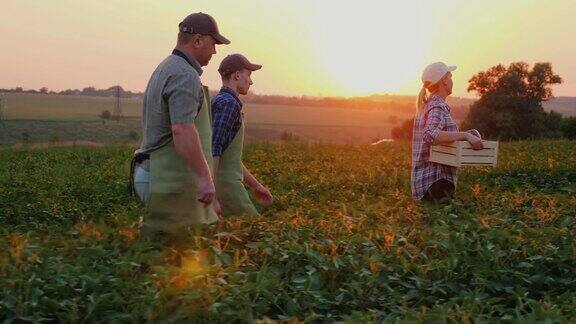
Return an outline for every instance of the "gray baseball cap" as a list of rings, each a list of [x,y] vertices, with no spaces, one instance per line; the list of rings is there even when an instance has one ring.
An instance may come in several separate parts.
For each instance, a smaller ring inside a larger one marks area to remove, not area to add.
[[[225,75],[228,74],[245,69],[252,71],[258,70],[262,68],[262,65],[250,63],[247,58],[241,54],[232,54],[225,57],[222,61],[220,65],[218,70],[221,75]]]
[[[216,40],[216,44],[230,44],[230,41],[219,33],[219,30],[216,22],[213,17],[204,13],[200,12],[188,15],[179,25],[179,31],[181,32],[205,35],[210,35]]]

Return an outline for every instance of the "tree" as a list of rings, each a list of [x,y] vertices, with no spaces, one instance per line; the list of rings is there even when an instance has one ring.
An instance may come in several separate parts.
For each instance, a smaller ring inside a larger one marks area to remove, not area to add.
[[[120,95],[123,95],[124,91],[124,90],[121,86],[117,85],[119,86],[112,86],[105,90],[104,93],[109,96],[115,96],[117,91],[119,91]]]
[[[563,132],[562,130],[563,122],[562,124],[563,119],[562,114],[555,111],[551,111],[545,114],[544,121],[544,126],[545,132],[544,130],[543,136],[549,138],[559,138],[563,136]]]
[[[91,86],[90,86],[82,89],[82,94],[85,95],[92,96],[97,94],[97,91],[95,87]]]
[[[563,118],[561,128],[564,137],[572,139],[576,139],[576,116],[574,117]]]
[[[528,63],[523,62],[511,63],[507,68],[500,64],[473,76],[469,81],[468,91],[475,91],[481,98],[473,104],[467,117],[463,124],[463,128],[476,128],[487,138],[513,139],[532,138],[547,136],[558,136],[561,118],[558,114],[547,114],[542,107],[542,102],[552,97],[551,85],[561,83],[562,79],[552,71],[551,63],[536,63],[530,71]]]

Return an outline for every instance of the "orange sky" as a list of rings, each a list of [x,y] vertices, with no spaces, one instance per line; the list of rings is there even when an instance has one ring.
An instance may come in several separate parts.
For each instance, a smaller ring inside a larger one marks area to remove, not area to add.
[[[254,74],[254,92],[272,94],[350,96],[378,93],[416,94],[420,86],[420,72],[427,63],[441,60],[459,67],[454,74],[456,96],[466,96],[467,81],[474,73],[499,63],[508,63],[521,60],[531,63],[544,61],[552,62],[554,70],[564,78],[564,84],[554,87],[555,96],[576,96],[576,22],[576,0],[499,0],[461,1],[449,0],[421,1],[259,0],[178,1],[138,0],[57,0],[53,1],[3,0],[0,15],[0,87],[48,88],[58,90],[91,86],[103,88],[119,83],[126,89],[142,91],[155,67],[174,47],[178,23],[189,13],[201,11],[211,14],[218,22],[222,33],[232,41],[232,45],[220,46],[203,76],[203,82],[211,88],[220,87],[217,65],[226,54],[239,52],[265,67]]]

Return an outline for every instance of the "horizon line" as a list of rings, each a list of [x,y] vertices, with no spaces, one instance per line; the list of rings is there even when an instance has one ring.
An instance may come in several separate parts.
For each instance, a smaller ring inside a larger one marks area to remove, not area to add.
[[[295,97],[298,98],[327,98],[344,99],[367,98],[374,96],[408,97],[416,97],[418,94],[402,94],[394,93],[378,92],[362,95],[354,95],[350,96],[342,95],[322,95],[292,94],[258,93],[253,91],[249,91],[248,95],[265,96]],[[86,86],[79,88],[55,89],[51,89],[47,87],[48,91],[55,92],[62,92],[68,90],[77,90],[81,91],[85,88],[92,87],[98,90],[106,90],[112,87],[119,86],[125,91],[137,94],[143,94],[145,90],[138,91],[123,88],[119,83],[118,85],[113,85],[103,88],[98,88],[94,86]],[[17,88],[22,88],[23,92],[32,91],[40,92],[40,89],[30,88],[22,86],[14,86],[16,87],[4,88],[0,88],[0,91],[5,90],[14,90]],[[474,100],[479,98],[473,95],[467,96],[451,95],[452,98],[467,99]],[[560,97],[572,97],[570,96],[557,96]],[[210,89],[210,91],[216,91],[218,90]]]

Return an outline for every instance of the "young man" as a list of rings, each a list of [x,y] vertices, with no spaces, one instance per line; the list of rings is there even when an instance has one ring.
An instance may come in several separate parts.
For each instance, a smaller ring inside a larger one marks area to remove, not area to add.
[[[217,212],[212,206],[215,196],[215,187],[212,174],[210,109],[208,105],[207,91],[202,85],[199,77],[202,73],[202,67],[207,65],[215,51],[215,44],[230,44],[228,40],[220,34],[215,20],[209,15],[202,13],[195,13],[188,16],[180,23],[176,48],[154,71],[148,83],[143,100],[143,140],[133,159],[133,186],[137,195],[147,208],[141,224],[141,235],[148,236],[158,233],[176,236],[184,234],[191,225],[214,223],[217,219]]]
[[[222,61],[218,70],[221,76],[223,85],[220,91],[212,100],[213,129],[212,151],[214,162],[214,168],[217,197],[221,207],[223,216],[236,215],[257,215],[258,211],[253,204],[244,185],[245,184],[251,189],[258,202],[266,206],[273,202],[273,197],[269,190],[258,181],[242,163],[242,153],[244,137],[243,104],[237,95],[246,95],[252,83],[251,76],[252,72],[260,69],[262,65],[252,64],[242,54],[234,54],[228,56]]]

